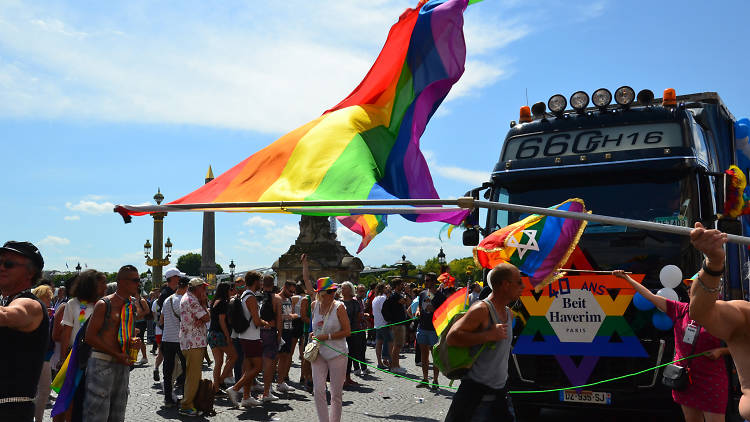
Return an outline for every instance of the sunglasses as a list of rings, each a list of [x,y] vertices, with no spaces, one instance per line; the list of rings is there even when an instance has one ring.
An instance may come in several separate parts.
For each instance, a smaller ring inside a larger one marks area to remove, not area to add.
[[[336,292],[336,290],[335,289],[331,289],[329,290],[325,290],[321,291],[322,293],[331,294],[335,294]]]
[[[26,263],[22,263],[5,259],[0,259],[0,266],[2,266],[6,269],[11,269],[17,266],[24,266],[25,264]]]

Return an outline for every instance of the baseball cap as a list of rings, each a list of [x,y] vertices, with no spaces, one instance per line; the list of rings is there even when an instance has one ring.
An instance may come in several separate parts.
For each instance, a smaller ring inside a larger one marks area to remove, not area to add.
[[[28,258],[41,270],[44,265],[44,261],[42,257],[40,252],[36,246],[29,242],[7,241],[0,250],[3,250],[13,252],[19,254]]]
[[[197,277],[190,279],[189,284],[190,287],[195,287],[208,284],[201,278]]]
[[[181,272],[176,268],[171,268],[166,271],[164,275],[166,279],[169,279],[170,277],[177,276],[183,277],[187,275],[186,274]]]

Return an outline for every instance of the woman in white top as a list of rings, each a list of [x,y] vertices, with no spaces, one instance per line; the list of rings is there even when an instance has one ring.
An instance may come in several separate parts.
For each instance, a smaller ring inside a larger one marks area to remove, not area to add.
[[[319,349],[318,357],[312,362],[312,370],[314,389],[314,396],[319,422],[337,422],[341,421],[342,403],[342,392],[346,375],[347,355],[348,351],[346,339],[350,334],[350,325],[345,306],[342,302],[334,300],[334,296],[338,287],[329,276],[318,279],[316,285],[317,299],[312,305],[312,339],[322,343]],[[326,399],[326,377],[330,376],[331,405],[329,410]]]

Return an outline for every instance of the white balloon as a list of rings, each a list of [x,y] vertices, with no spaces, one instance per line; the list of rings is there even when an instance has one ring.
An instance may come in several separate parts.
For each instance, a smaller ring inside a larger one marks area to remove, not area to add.
[[[674,289],[676,287],[682,282],[683,276],[682,272],[678,266],[672,265],[665,265],[661,270],[659,276],[661,282],[663,286],[670,289]]]
[[[673,301],[679,301],[679,298],[676,292],[671,288],[665,288],[667,287],[660,289],[657,293],[657,295]]]

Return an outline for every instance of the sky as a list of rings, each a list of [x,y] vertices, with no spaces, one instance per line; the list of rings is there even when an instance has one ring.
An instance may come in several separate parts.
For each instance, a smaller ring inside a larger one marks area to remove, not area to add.
[[[391,25],[406,8],[416,6],[416,0],[250,2],[246,1],[103,2],[27,1],[3,0],[0,4],[0,162],[4,175],[0,197],[1,240],[29,240],[40,247],[48,270],[80,266],[111,272],[128,263],[146,271],[143,244],[152,237],[153,219],[138,216],[128,225],[112,211],[114,204],[147,204],[159,188],[168,203],[200,187],[210,164],[216,176],[339,102],[361,81],[379,52]],[[717,91],[736,118],[750,117],[750,89],[747,81],[750,2],[677,2],[584,0],[531,2],[484,0],[465,11],[466,71],[428,125],[421,142],[438,194],[452,199],[488,180],[511,120],[517,120],[519,107],[563,94],[629,85],[637,90],[649,88],[659,97],[665,88],[675,88],[678,94]],[[238,272],[271,265],[298,237],[298,215],[216,213],[216,261],[226,269],[232,259]],[[449,260],[471,255],[471,248],[461,245],[461,236],[437,238],[443,223],[413,223],[393,215],[387,228],[358,256],[368,267],[395,263],[403,255],[419,265],[443,248]],[[187,252],[201,252],[202,214],[174,212],[166,217],[164,233],[174,244],[173,259]],[[340,226],[337,239],[354,255],[360,237]]]

